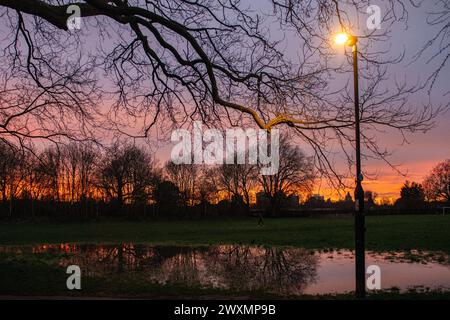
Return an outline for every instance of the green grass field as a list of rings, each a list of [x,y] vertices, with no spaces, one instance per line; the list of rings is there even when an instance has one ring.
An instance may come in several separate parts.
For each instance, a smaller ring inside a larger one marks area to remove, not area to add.
[[[153,244],[176,244],[180,245],[197,244],[247,244],[303,247],[313,249],[336,248],[353,248],[353,218],[292,218],[266,219],[263,227],[258,226],[256,219],[240,219],[134,222],[110,221],[80,224],[35,224],[27,223],[17,224],[7,223],[0,224],[0,245],[26,245],[44,243],[112,243],[130,242]],[[407,215],[403,216],[370,216],[366,218],[366,245],[368,250],[380,251],[405,250],[414,249],[440,251],[450,253],[450,216],[434,215]]]

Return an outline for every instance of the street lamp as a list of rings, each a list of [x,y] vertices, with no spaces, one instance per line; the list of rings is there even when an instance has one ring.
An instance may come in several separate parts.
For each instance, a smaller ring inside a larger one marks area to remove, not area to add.
[[[356,177],[355,200],[355,257],[356,291],[356,296],[359,298],[365,298],[365,227],[364,204],[364,192],[362,186],[363,177],[361,173],[360,137],[360,122],[359,99],[358,70],[358,60],[357,37],[344,33],[336,34],[335,43],[341,45],[347,45],[352,47],[353,59],[354,89],[355,124],[356,163]]]

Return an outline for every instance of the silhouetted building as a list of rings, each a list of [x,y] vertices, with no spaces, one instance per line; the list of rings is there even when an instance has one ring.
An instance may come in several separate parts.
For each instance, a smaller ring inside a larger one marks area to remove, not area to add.
[[[299,202],[300,200],[299,196],[294,194],[287,196],[283,194],[281,194],[278,201],[280,209],[281,208],[295,208],[299,206]],[[256,207],[261,208],[269,208],[270,206],[270,199],[266,196],[265,192],[261,191],[256,194]]]
[[[310,196],[310,200],[316,201],[319,202],[324,202],[324,196],[319,194],[314,194]]]

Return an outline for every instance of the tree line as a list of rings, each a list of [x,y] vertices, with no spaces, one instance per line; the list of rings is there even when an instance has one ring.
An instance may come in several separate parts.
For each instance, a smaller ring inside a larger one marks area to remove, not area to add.
[[[258,165],[242,164],[225,164],[217,166],[175,164],[169,160],[161,166],[147,147],[128,143],[116,143],[104,149],[94,144],[77,142],[56,146],[50,146],[40,151],[30,148],[17,148],[5,142],[0,141],[0,212],[3,219],[18,219],[26,217],[52,217],[58,219],[85,219],[98,218],[104,215],[124,215],[131,218],[145,217],[207,215],[213,204],[220,203],[225,211],[232,211],[236,214],[248,214],[250,210],[252,190],[261,190],[269,204],[267,210],[269,214],[276,214],[284,198],[294,193],[311,190],[314,179],[313,161],[300,148],[289,145],[287,137],[280,140],[280,164],[278,173],[272,176],[260,176]]]
[[[75,142],[65,145],[47,147],[41,151],[31,148],[19,148],[0,140],[0,219],[14,219],[47,217],[58,220],[77,219],[97,219],[103,216],[125,216],[131,218],[154,217],[179,217],[206,216],[214,214],[233,215],[250,215],[256,190],[263,206],[257,210],[259,215],[278,216],[288,196],[301,194],[309,194],[314,184],[315,176],[313,161],[299,148],[290,144],[286,136],[280,139],[280,162],[278,174],[262,177],[258,165],[242,164],[226,164],[218,166],[175,164],[170,161],[160,165],[147,147],[126,143],[116,143],[106,148],[102,148],[95,144]],[[450,160],[446,160],[435,167],[421,184],[407,181],[402,188],[394,207],[405,212],[423,211],[430,202],[450,206]],[[318,208],[324,207],[337,208],[340,204],[347,211],[352,209],[352,198],[348,193],[345,201],[334,204],[330,201],[323,203],[314,198],[307,199],[304,206]],[[377,194],[367,191],[365,197],[369,207],[376,207],[374,200]],[[381,204],[377,209],[387,205]]]

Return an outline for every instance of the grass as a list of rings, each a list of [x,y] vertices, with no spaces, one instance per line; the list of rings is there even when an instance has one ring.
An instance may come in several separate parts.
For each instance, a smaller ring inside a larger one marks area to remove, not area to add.
[[[264,227],[258,226],[255,219],[245,218],[242,219],[222,219],[175,221],[129,222],[108,221],[97,223],[73,224],[39,224],[23,223],[19,224],[7,223],[0,224],[0,245],[30,245],[44,243],[136,243],[181,245],[242,244],[303,247],[310,249],[325,249],[330,248],[353,249],[353,218],[292,218],[266,219]],[[450,216],[432,215],[406,215],[402,216],[370,216],[366,218],[366,246],[368,250],[379,251],[408,251],[412,249],[436,251],[450,253]]]
[[[219,219],[180,221],[161,221],[139,222],[107,221],[96,223],[72,224],[54,224],[6,223],[0,224],[0,246],[60,243],[136,243],[178,245],[242,244],[274,246],[289,246],[323,250],[353,248],[353,218],[292,218],[266,219],[264,227],[258,227],[256,219],[244,218],[242,219]],[[220,299],[232,297],[236,299],[302,299],[353,299],[352,293],[345,294],[291,297],[281,297],[265,292],[243,292],[220,289],[188,287],[181,284],[168,284],[164,285],[150,282],[137,273],[125,273],[104,277],[84,275],[82,281],[82,291],[68,291],[65,286],[67,275],[64,269],[58,266],[59,254],[18,254],[0,253],[0,295],[29,296],[101,297],[171,299],[189,299],[193,297],[202,299]],[[406,215],[404,216],[370,216],[366,218],[366,245],[368,250],[377,251],[403,251],[414,258],[414,254],[408,252],[412,249],[437,252],[450,253],[450,216],[430,215]],[[450,299],[450,292],[426,291],[420,289],[401,293],[395,290],[386,290],[370,294],[369,299]]]

